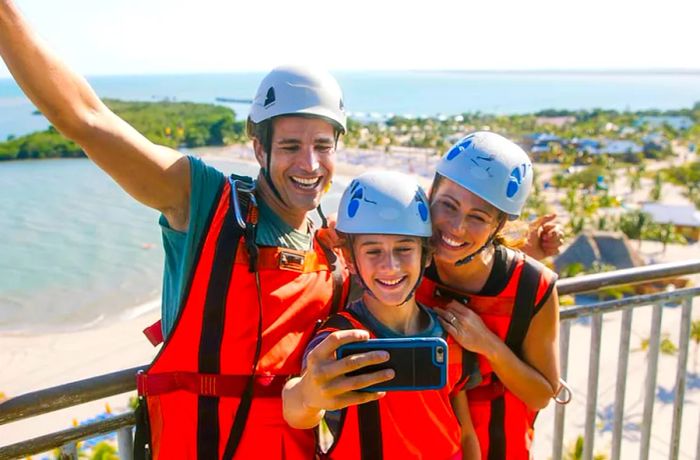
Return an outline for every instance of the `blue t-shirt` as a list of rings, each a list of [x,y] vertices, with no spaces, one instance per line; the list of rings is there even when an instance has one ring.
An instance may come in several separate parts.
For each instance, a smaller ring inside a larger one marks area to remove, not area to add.
[[[184,232],[173,229],[165,217],[161,215],[159,221],[161,228],[165,256],[162,299],[162,328],[165,337],[170,332],[177,317],[182,291],[187,279],[199,241],[203,238],[206,232],[206,226],[209,215],[214,205],[220,188],[226,179],[223,173],[197,158],[189,156],[191,187],[189,221],[188,230]]]
[[[165,216],[161,215],[159,221],[161,227],[165,257],[162,300],[162,326],[164,337],[168,335],[176,320],[184,288],[189,276],[200,241],[206,236],[208,220],[213,207],[217,205],[217,195],[227,177],[222,172],[195,157],[189,156],[191,187],[189,210],[189,224],[186,232],[177,231],[170,226]],[[307,250],[311,245],[311,234],[298,231],[287,224],[268,207],[262,200],[258,200],[259,212],[259,220],[256,238],[256,244],[263,246],[277,246],[301,250]]]

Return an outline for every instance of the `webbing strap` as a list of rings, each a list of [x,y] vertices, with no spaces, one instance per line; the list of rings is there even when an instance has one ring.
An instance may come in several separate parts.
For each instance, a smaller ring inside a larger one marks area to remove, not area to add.
[[[223,457],[224,460],[231,460],[235,454],[243,434],[252,402],[254,390],[255,373],[261,352],[262,338],[262,303],[259,273],[255,270],[255,277],[258,296],[259,317],[255,355],[250,376],[237,410],[234,420],[226,445]],[[251,271],[255,267],[251,265]]]
[[[322,244],[321,247],[324,252],[328,263],[331,269],[331,273],[333,285],[332,299],[331,303],[330,316],[338,312],[344,303],[343,295],[343,268],[339,262],[337,254],[331,249]]]
[[[489,426],[488,460],[506,460],[506,441],[505,428],[503,423],[505,419],[505,403],[503,395],[491,401],[491,416]]]
[[[522,346],[534,313],[535,299],[539,284],[540,272],[537,267],[525,257],[518,284],[511,319],[505,339],[506,344],[520,359],[522,356]],[[502,389],[500,395],[491,400],[491,416],[489,422],[489,445],[488,460],[505,460],[505,447],[507,441],[505,435],[505,402]],[[494,373],[490,386],[504,388]]]
[[[143,330],[144,334],[149,341],[154,347],[164,342],[164,336],[162,330],[162,320],[159,319],[154,323]]]
[[[136,419],[135,428],[133,450],[133,456],[134,460],[150,460],[152,456],[151,449],[151,437],[149,419],[147,404],[147,399],[139,394],[137,407],[134,414]]]
[[[242,397],[249,379],[249,375],[197,374],[199,373],[177,371],[173,372],[154,374],[149,375],[144,373],[137,374],[137,387],[139,395],[143,397],[160,395],[176,391],[184,391],[201,395],[221,397]],[[275,397],[279,398],[285,383],[289,375],[256,375],[254,385],[254,395],[261,397]]]
[[[356,406],[359,432],[361,457],[362,460],[381,460],[383,457],[383,446],[379,405],[379,401],[372,401]],[[323,329],[329,329],[346,330],[355,328],[352,322],[346,317],[340,314],[334,314],[327,319],[320,328]],[[334,438],[336,444],[340,436],[343,428],[341,423],[337,430],[333,430]],[[330,454],[333,450],[332,446],[326,454]]]
[[[511,319],[505,341],[506,345],[519,357],[521,357],[522,351],[522,345],[526,335],[533,316],[535,304],[535,299],[539,284],[540,273],[537,267],[525,257],[525,259],[516,291],[515,301]]]
[[[324,321],[320,327],[321,330],[328,329],[340,330],[344,330],[355,329],[355,327],[352,323],[348,318],[341,314],[333,314]]]
[[[479,371],[478,359],[476,353],[462,348],[462,373],[458,381],[455,386],[459,389],[469,379],[470,386],[474,386],[481,382],[481,374]]]
[[[234,267],[235,255],[238,248],[238,244],[243,232],[236,221],[232,203],[231,202],[224,218],[223,225],[217,240],[215,253],[205,299],[198,357],[198,373],[203,374],[220,374],[220,359],[223,336],[227,294]],[[215,396],[200,395],[198,399],[197,444],[198,459],[210,459],[219,458],[218,448],[220,435],[219,430],[219,398]]]
[[[383,457],[383,452],[381,424],[379,408],[379,401],[371,401],[357,406],[359,435],[360,439],[361,460],[381,460]]]

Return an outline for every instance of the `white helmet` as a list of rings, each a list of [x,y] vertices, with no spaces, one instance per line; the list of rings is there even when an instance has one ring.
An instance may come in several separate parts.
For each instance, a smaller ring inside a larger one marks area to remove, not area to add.
[[[475,132],[458,141],[441,159],[437,166],[437,173],[449,179],[478,196],[505,213],[512,219],[519,217],[532,186],[533,172],[531,161],[525,151],[516,144],[502,136],[491,132]]]
[[[336,229],[347,234],[380,234],[403,235],[422,237],[430,237],[432,233],[428,201],[424,191],[410,175],[392,171],[373,171],[364,173],[353,180],[345,190],[340,201]]]
[[[326,71],[307,67],[295,66],[286,66],[273,69],[261,82],[250,109],[249,117],[252,122],[258,123],[276,116],[298,114],[314,115],[328,119],[336,125],[342,133],[346,133],[346,117],[341,89],[333,76]]]

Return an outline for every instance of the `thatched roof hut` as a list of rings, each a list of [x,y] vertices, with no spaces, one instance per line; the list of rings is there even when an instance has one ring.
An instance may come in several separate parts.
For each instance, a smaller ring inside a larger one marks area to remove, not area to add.
[[[595,265],[606,265],[615,267],[619,269],[644,265],[644,261],[632,247],[631,243],[624,234],[617,232],[607,232],[598,231],[594,232],[584,232],[578,235],[572,244],[554,260],[555,270],[560,273],[568,266],[579,262],[585,270],[589,270]]]

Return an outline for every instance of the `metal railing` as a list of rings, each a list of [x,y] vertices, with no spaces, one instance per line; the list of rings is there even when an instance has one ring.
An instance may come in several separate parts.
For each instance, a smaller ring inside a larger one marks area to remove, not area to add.
[[[613,420],[612,460],[621,458],[622,425],[633,308],[653,304],[652,327],[649,341],[640,455],[641,460],[648,459],[655,393],[661,328],[662,307],[665,302],[683,301],[679,345],[669,459],[678,459],[686,380],[692,306],[693,297],[700,296],[700,287],[696,287],[660,293],[632,296],[621,299],[561,309],[561,323],[560,344],[562,378],[566,379],[569,365],[568,355],[572,321],[578,318],[591,317],[591,336],[585,426],[583,460],[591,460],[593,456],[602,324],[602,315],[622,310],[621,332]],[[0,425],[107,397],[135,390],[135,375],[143,366],[120,371],[14,397],[0,404]],[[120,458],[131,459],[132,428],[136,420],[132,411],[109,418],[13,444],[0,447],[0,459],[20,458],[59,448],[69,457],[75,457],[75,444],[79,441],[107,433],[117,432]],[[643,283],[686,275],[700,273],[700,259],[685,262],[662,264],[615,271],[560,280],[557,284],[559,295],[584,293],[615,286]],[[552,458],[558,460],[562,459],[565,412],[565,406],[557,405],[555,410]],[[700,460],[700,436],[697,442],[696,459]]]

